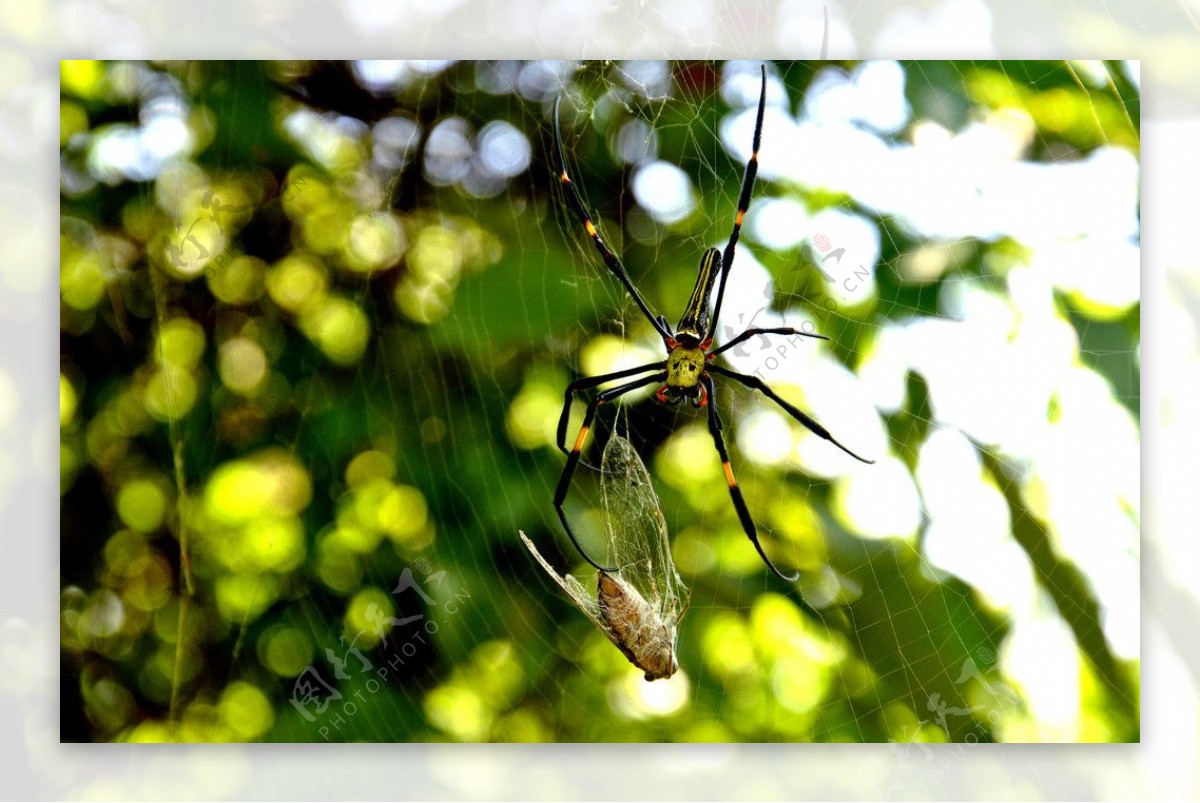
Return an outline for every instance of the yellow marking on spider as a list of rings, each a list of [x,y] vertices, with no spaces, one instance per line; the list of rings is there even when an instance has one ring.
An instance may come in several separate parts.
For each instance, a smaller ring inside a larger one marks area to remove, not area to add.
[[[737,485],[729,461],[723,461],[723,468],[729,486],[734,487]]]
[[[595,227],[590,220],[585,220],[585,227],[589,235],[595,237],[597,233],[597,231]]]
[[[561,175],[561,179],[562,183],[566,184],[570,184],[571,182],[566,171],[564,169]]]
[[[736,225],[741,226],[743,222],[745,212],[743,210],[739,210],[736,217]]]
[[[573,448],[573,452],[579,452],[581,449],[585,438],[588,432],[589,428],[588,426],[583,426],[580,430]]]
[[[675,390],[695,388],[700,381],[706,360],[704,352],[698,348],[689,349],[679,346],[672,350],[668,357],[667,368],[668,374],[667,385]]]

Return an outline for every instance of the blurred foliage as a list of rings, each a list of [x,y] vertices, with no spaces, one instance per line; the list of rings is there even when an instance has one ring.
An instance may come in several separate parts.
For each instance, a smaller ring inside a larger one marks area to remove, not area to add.
[[[516,539],[521,528],[564,570],[579,563],[554,520],[550,496],[564,460],[551,443],[564,389],[627,304],[563,209],[549,155],[551,105],[564,75],[583,114],[564,121],[571,158],[605,231],[654,305],[668,312],[690,291],[700,239],[727,229],[743,166],[719,144],[720,65],[673,64],[668,101],[631,92],[619,65],[411,64],[382,88],[367,66],[303,62],[62,63],[61,398],[62,739],[66,740],[979,741],[1043,738],[1022,691],[996,663],[1010,623],[965,581],[930,569],[910,541],[860,537],[835,512],[834,483],[780,469],[743,470],[751,510],[773,521],[819,610],[767,573],[740,531],[698,418],[644,402],[623,414],[655,475],[693,606],[680,626],[680,677],[651,685],[548,582]],[[1111,91],[1087,90],[1069,64],[938,63],[905,70],[912,117],[956,129],[992,109],[1018,105],[1035,123],[1032,160],[1085,154],[1102,143],[1138,149],[1138,93],[1113,65]],[[992,459],[985,468],[1011,508],[1015,536],[1078,643],[1082,726],[1075,739],[1137,740],[1137,666],[1112,655],[1092,591],[1022,500],[1020,478]],[[680,225],[658,226],[639,210],[610,146],[624,121],[641,117],[658,129],[659,159],[698,169],[699,211]],[[987,271],[987,256],[1013,246],[980,242],[935,281],[915,283],[878,270],[876,303],[822,329],[834,354],[853,367],[871,327],[895,312],[936,315],[941,283]],[[1113,317],[1067,305],[1090,364],[1137,413],[1137,309]],[[885,417],[894,453],[910,464],[932,421],[921,376],[910,375],[906,408]],[[922,245],[898,223],[859,209],[885,232],[880,264],[895,262]],[[822,65],[773,65],[796,106]],[[571,514],[595,523],[594,477],[582,476]],[[755,254],[779,278],[797,261],[797,251]],[[855,207],[855,199],[777,187],[820,206]],[[483,159],[488,131],[500,139],[494,160]]]

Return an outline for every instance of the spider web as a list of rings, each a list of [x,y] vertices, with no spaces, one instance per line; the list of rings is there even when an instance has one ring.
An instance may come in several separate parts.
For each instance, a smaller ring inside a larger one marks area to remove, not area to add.
[[[218,136],[195,169],[137,193],[149,208],[176,191],[198,218],[202,186],[255,211],[217,220],[213,237],[263,261],[200,266],[204,278],[167,274],[158,289],[98,242],[115,227],[97,223],[73,237],[81,254],[103,254],[109,282],[157,350],[124,347],[164,375],[198,329],[202,344],[190,370],[201,402],[174,416],[169,393],[134,444],[142,462],[93,465],[64,487],[64,509],[84,491],[99,493],[113,525],[103,557],[64,566],[64,611],[105,658],[79,675],[87,738],[162,738],[176,722],[190,737],[298,740],[1104,741],[1136,739],[1138,634],[1137,79],[1128,66],[1048,63],[769,64],[761,167],[718,325],[718,345],[748,326],[792,326],[830,338],[752,338],[723,363],[761,378],[875,465],[863,466],[793,422],[767,400],[718,376],[717,398],[736,475],[769,556],[803,575],[793,588],[773,578],[741,531],[702,412],[654,404],[651,385],[602,408],[565,506],[579,535],[604,554],[599,452],[616,425],[649,466],[691,605],[679,629],[680,674],[648,684],[541,573],[516,538],[521,528],[562,573],[582,567],[550,505],[564,460],[553,441],[568,381],[664,358],[662,346],[562,202],[552,158],[552,99],[563,91],[562,127],[569,168],[600,231],[654,309],[673,322],[691,291],[700,254],[728,239],[754,123],[759,64],[519,63],[292,65],[233,74],[228,95],[173,90],[174,104],[214,109]],[[64,376],[77,378],[85,423],[137,397],[153,408],[153,381],[87,382],[122,316],[109,312],[64,341]],[[140,558],[176,566],[180,529],[191,531],[197,595],[186,599],[168,573],[151,605],[108,576]],[[140,535],[130,488],[193,509]],[[227,133],[236,98],[259,91],[269,102],[244,138]],[[274,188],[246,182],[248,153],[265,144],[276,152]],[[261,731],[239,731],[221,716],[241,704],[273,711]],[[97,683],[112,698],[134,700],[144,716],[95,717]],[[160,623],[96,635],[115,605]],[[149,662],[157,654],[158,684],[127,679]],[[266,289],[245,301],[237,288],[258,281]],[[581,422],[582,399],[571,414],[567,445]],[[315,312],[304,295],[338,302]],[[64,547],[78,530],[64,514]],[[260,360],[268,379],[246,384]],[[169,620],[196,634],[174,639]]]

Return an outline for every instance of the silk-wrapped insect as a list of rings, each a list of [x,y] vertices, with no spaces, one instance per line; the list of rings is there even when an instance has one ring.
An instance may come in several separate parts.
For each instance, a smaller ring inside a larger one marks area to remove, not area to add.
[[[678,624],[686,610],[689,596],[672,559],[666,525],[646,467],[627,439],[613,432],[604,450],[601,466],[601,487],[608,541],[608,561],[618,572],[597,571],[593,592],[571,574],[559,575],[522,531],[521,538],[534,557],[577,606],[635,666],[644,671],[646,681],[671,677],[679,668],[676,653]]]

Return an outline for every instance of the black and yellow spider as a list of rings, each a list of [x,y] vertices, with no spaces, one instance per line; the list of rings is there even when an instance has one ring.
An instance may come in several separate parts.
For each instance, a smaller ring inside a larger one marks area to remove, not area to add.
[[[667,354],[666,360],[578,380],[568,384],[557,431],[557,446],[568,456],[553,502],[566,532],[584,559],[595,568],[612,573],[617,569],[601,566],[586,553],[570,526],[563,505],[580,457],[580,451],[599,406],[635,389],[666,380],[655,392],[655,400],[666,405],[688,400],[698,409],[707,407],[709,430],[720,458],[729,490],[743,529],[768,567],[781,579],[793,583],[799,574],[786,575],[768,558],[759,541],[756,528],[734,476],[722,432],[722,423],[717,410],[712,374],[723,376],[764,394],[813,433],[829,441],[857,460],[872,464],[838,442],[824,427],[778,395],[760,379],[712,363],[719,354],[757,335],[775,334],[827,338],[788,327],[747,329],[718,348],[712,349],[713,335],[719,317],[727,279],[756,176],[765,105],[766,71],[764,66],[751,156],[745,170],[732,233],[723,252],[711,247],[702,256],[695,288],[673,332],[664,316],[654,314],[622,266],[600,236],[568,174],[559,123],[559,100],[554,107],[554,130],[561,180],[569,207],[586,229],[607,268],[624,286],[643,315],[662,338]],[[568,452],[565,438],[573,395],[609,381],[642,374],[632,381],[595,394],[588,406],[573,448]],[[716,301],[710,318],[709,301],[715,282],[717,289]]]

